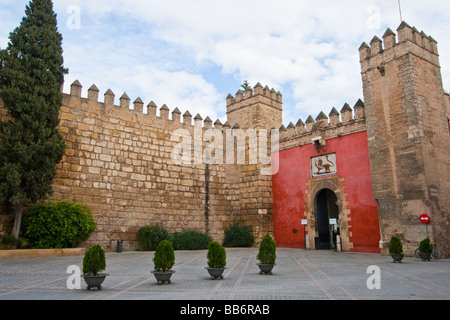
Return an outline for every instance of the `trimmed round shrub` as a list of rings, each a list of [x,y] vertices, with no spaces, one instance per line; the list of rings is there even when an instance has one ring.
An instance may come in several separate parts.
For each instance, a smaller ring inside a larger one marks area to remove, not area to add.
[[[403,252],[403,247],[400,238],[393,236],[390,241],[389,246],[389,253],[392,254],[402,254]]]
[[[175,250],[200,250],[207,249],[208,245],[213,239],[208,235],[197,231],[191,230],[187,230],[189,231],[177,232],[172,235],[172,242]]]
[[[64,201],[58,202],[41,202],[31,207],[24,220],[24,237],[26,237],[34,248],[48,249],[53,248],[75,248],[79,243],[87,240],[96,228],[96,224],[89,208],[85,205],[80,203]]]
[[[266,234],[261,243],[259,248],[259,252],[257,256],[257,259],[263,264],[275,264],[276,256],[276,244],[275,242],[269,234]]]
[[[211,268],[224,268],[226,265],[226,252],[224,248],[217,242],[211,241],[208,246],[208,254],[207,252],[208,266]]]
[[[154,269],[159,272],[165,272],[171,269],[175,263],[174,247],[173,246],[171,242],[167,240],[162,240],[159,244],[155,252],[154,259],[153,258],[154,265]]]
[[[96,276],[100,272],[106,269],[106,265],[105,252],[100,245],[94,245],[86,251],[83,261],[83,273],[92,275]]]
[[[226,247],[252,247],[254,240],[254,238],[250,231],[248,227],[237,225],[233,225],[229,230],[225,232],[225,236],[223,244]]]
[[[420,242],[419,249],[420,253],[432,253],[433,251],[433,246],[429,238],[427,238]]]
[[[165,228],[158,226],[146,226],[139,229],[138,234],[138,241],[140,248],[145,251],[154,251],[162,240],[170,240],[170,236],[168,232]]]

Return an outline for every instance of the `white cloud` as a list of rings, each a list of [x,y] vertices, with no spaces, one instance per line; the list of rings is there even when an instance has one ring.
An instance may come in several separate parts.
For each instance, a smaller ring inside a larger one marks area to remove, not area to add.
[[[186,72],[170,72],[162,70],[158,70],[151,67],[141,66],[132,74],[126,76],[126,80],[132,87],[136,87],[136,91],[146,92],[147,97],[153,97],[154,102],[160,107],[165,104],[172,110],[178,107],[182,112],[186,111],[195,112],[194,117],[198,112],[204,119],[208,116],[213,119],[217,119],[217,111],[223,102],[220,96],[213,85],[208,83],[199,75],[193,75]]]

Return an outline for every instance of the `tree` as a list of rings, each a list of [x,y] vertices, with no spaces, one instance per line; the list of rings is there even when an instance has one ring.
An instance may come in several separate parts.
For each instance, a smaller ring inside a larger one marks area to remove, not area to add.
[[[244,92],[249,88],[251,88],[250,85],[246,79],[241,86],[241,88],[242,88]]]
[[[0,96],[12,120],[0,122],[0,201],[14,210],[15,217],[12,235],[18,239],[23,210],[24,207],[46,198],[52,193],[52,182],[56,172],[56,166],[62,159],[65,149],[65,143],[57,128],[59,124],[59,111],[62,99],[61,88],[68,70],[63,67],[62,46],[62,37],[57,28],[57,20],[51,0],[32,0],[26,8],[21,24],[10,34],[7,48],[0,51]]]

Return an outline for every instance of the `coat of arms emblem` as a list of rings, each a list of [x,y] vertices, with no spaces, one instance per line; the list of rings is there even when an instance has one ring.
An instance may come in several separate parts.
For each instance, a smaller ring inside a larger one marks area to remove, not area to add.
[[[329,154],[327,155],[320,156],[312,158],[311,159],[311,168],[312,176],[314,177],[318,177],[337,174],[336,159],[336,154]]]

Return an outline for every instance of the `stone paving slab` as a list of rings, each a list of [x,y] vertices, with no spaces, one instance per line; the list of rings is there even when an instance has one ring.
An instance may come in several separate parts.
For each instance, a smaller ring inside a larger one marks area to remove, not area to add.
[[[222,280],[212,280],[205,269],[206,263],[206,251],[175,251],[176,262],[171,284],[158,285],[151,271],[153,267],[153,252],[139,252],[107,253],[107,276],[102,290],[86,291],[84,280],[81,278],[81,290],[72,290],[67,288],[67,281],[71,274],[67,273],[67,267],[74,265],[82,268],[82,256],[68,257],[0,260],[0,300],[173,300],[205,301],[321,300],[450,300],[450,260],[423,262],[416,258],[406,258],[402,264],[393,263],[391,258],[374,254],[346,253],[339,253],[331,251],[309,251],[294,249],[277,249],[277,262],[272,275],[260,275],[256,259],[257,249],[227,248],[227,269]],[[372,273],[367,273],[369,266],[379,266],[381,288],[370,290],[366,284]]]

